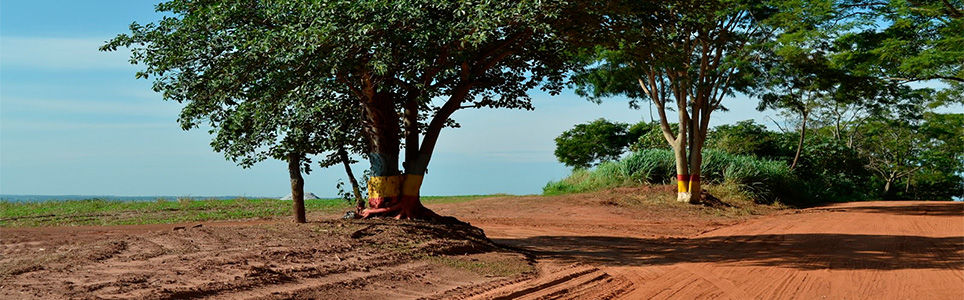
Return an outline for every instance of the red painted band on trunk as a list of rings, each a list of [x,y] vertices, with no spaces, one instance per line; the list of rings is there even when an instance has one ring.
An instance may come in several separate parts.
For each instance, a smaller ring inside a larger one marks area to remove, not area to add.
[[[677,177],[678,180],[681,181],[685,181],[689,180],[690,176],[691,175],[683,174],[678,174]]]
[[[393,202],[392,200],[396,197],[372,197],[370,198],[369,199],[369,207],[372,208],[379,208],[384,207]]]

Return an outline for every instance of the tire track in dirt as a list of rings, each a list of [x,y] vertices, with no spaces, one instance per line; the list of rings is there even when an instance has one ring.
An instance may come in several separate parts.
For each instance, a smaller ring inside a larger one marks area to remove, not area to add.
[[[589,299],[600,298],[598,294],[579,294],[575,292],[582,284],[600,290],[620,290],[613,298],[625,299],[964,299],[964,203],[906,202],[862,202],[839,204],[757,218],[682,238],[672,235],[653,235],[645,230],[639,234],[627,233],[625,229],[599,225],[646,223],[644,218],[637,219],[602,209],[553,204],[530,203],[526,215],[514,214],[512,205],[495,213],[499,219],[475,218],[468,221],[482,228],[498,242],[531,251],[543,270],[575,263],[594,275],[591,281],[566,272],[541,271],[538,276],[476,294],[471,298],[488,299],[507,295],[520,298],[570,298]],[[683,220],[681,225],[696,228],[709,225],[695,220]],[[574,219],[563,218],[559,211],[580,211]],[[594,279],[596,274],[610,280]]]

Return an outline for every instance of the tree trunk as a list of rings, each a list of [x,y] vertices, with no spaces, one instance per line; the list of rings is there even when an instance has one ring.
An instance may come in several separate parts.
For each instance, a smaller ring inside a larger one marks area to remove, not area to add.
[[[688,161],[685,147],[685,143],[681,142],[673,145],[673,148],[676,164],[677,182],[678,186],[677,197],[677,201],[682,202],[689,202],[691,198],[691,194],[689,190],[690,185],[689,181],[690,179]]]
[[[301,161],[299,153],[292,153],[288,155],[288,167],[290,179],[293,208],[295,220],[296,223],[306,223],[304,199],[304,180],[301,174],[300,167]]]
[[[795,155],[789,170],[793,170],[797,164],[802,151],[802,149],[804,142],[806,131],[806,126],[808,118],[808,114],[804,112],[801,126],[800,139],[799,139]]]
[[[350,159],[347,152],[344,147],[344,145],[341,145],[338,152],[340,158],[343,164],[348,178],[352,186],[353,195],[354,195],[356,203],[356,213],[360,213],[361,211],[365,209],[365,202],[360,192],[360,188],[358,183],[356,179],[350,166]]]
[[[689,172],[690,170],[689,186],[688,191],[691,197],[686,200],[690,203],[696,204],[701,202],[702,192],[701,180],[700,180],[702,156],[701,150],[701,142],[699,136],[695,136],[693,143],[691,146],[690,151]]]
[[[897,178],[894,174],[892,174],[887,177],[886,182],[884,188],[884,198],[889,200],[893,197],[891,197],[892,191],[892,187]]]
[[[419,219],[434,218],[439,216],[420,203],[419,191],[428,158],[418,151],[417,106],[411,105],[418,102],[406,102],[404,113],[406,147],[405,162],[406,174],[401,174],[398,168],[400,145],[399,140],[400,136],[399,117],[394,104],[385,105],[384,103],[393,103],[394,99],[383,97],[380,103],[366,104],[366,110],[371,129],[372,149],[373,153],[369,156],[372,166],[372,176],[368,182],[369,208],[362,211],[359,216],[365,218],[378,216],[402,219]],[[415,173],[411,170],[422,170]]]

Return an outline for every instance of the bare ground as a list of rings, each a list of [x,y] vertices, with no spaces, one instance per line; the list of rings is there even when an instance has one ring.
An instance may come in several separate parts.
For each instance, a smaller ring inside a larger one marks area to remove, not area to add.
[[[434,299],[534,299],[557,298],[584,299],[726,299],[964,299],[964,203],[892,202],[852,203],[802,210],[700,208],[676,203],[654,203],[641,195],[666,192],[647,189],[621,189],[599,193],[548,197],[495,197],[460,203],[429,205],[438,213],[459,218],[485,230],[487,238],[471,227],[385,220],[363,221],[320,221],[301,226],[277,220],[193,224],[163,225],[0,229],[0,298],[173,298],[276,299],[280,298],[345,299],[425,298]],[[336,216],[313,216],[315,220]]]

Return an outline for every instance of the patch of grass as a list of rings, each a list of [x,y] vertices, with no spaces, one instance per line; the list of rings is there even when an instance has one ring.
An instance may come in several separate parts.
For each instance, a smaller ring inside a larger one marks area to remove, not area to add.
[[[175,201],[160,199],[153,201],[117,201],[98,199],[34,202],[0,202],[0,227],[70,226],[89,225],[162,224],[217,220],[229,220],[283,217],[291,214],[291,201],[272,199],[260,199],[242,198],[222,200],[218,199],[195,200],[188,198],[180,198]],[[311,213],[337,213],[353,209],[353,205],[340,199],[305,200],[306,210]],[[490,196],[478,195],[466,196],[422,196],[423,203],[455,203],[475,200]]]
[[[0,225],[5,227],[99,225],[146,224],[172,223],[213,220],[264,218],[288,215],[291,210],[291,202],[274,199],[248,199],[244,198],[224,200],[209,199],[205,200],[192,200],[183,198],[176,201],[164,201],[160,200],[148,202],[114,201],[98,199],[34,202],[0,202]],[[306,200],[306,209],[313,212],[332,212],[349,207],[344,201],[333,199],[322,199],[318,200]]]

